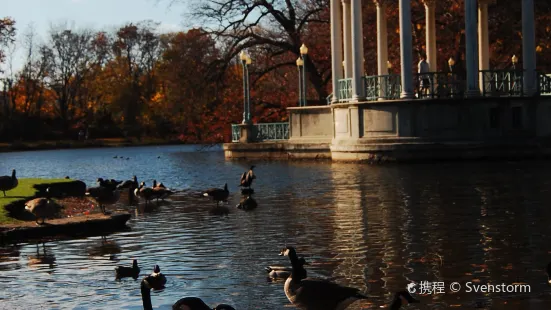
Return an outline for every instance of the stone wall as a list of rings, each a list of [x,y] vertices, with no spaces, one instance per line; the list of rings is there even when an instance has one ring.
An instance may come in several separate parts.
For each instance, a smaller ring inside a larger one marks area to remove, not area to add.
[[[289,108],[290,142],[297,143],[330,143],[333,137],[333,128],[332,111],[330,106],[324,106],[320,107]]]

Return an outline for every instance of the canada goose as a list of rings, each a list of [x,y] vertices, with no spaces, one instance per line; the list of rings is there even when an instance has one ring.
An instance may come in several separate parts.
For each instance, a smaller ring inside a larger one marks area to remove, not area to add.
[[[42,197],[33,199],[25,203],[25,210],[26,210],[36,216],[36,222],[38,225],[42,225],[45,223],[45,219],[55,216],[59,211],[63,207],[58,205],[50,199],[49,195],[46,197]],[[49,194],[51,189],[47,188],[45,193]],[[38,221],[41,217],[42,221],[40,224]]]
[[[211,308],[203,302],[200,298],[194,297],[188,297],[178,300],[174,305],[173,303],[172,309],[177,310],[236,310],[232,306],[221,304],[215,307],[216,308]],[[144,310],[152,310],[151,296],[150,291],[152,289],[158,290],[164,288],[164,284],[166,283],[166,278],[164,283],[157,277],[153,274],[143,278],[140,286],[141,290],[142,300]],[[159,268],[156,265],[155,268]]]
[[[237,208],[239,208],[245,210],[250,210],[255,209],[258,205],[255,199],[253,199],[250,195],[248,196],[243,198],[237,206]]]
[[[139,185],[136,174],[134,175],[132,180],[126,180],[117,186],[117,189],[122,189],[131,188],[133,185],[135,189],[136,188],[139,186]]]
[[[153,186],[151,187],[156,188],[165,188],[166,190],[166,186],[163,186],[165,185],[161,182],[162,183],[157,183],[157,181],[155,180],[153,180]]]
[[[100,186],[105,187],[111,190],[113,190],[117,189],[118,185],[122,183],[122,181],[117,181],[113,179],[107,180],[102,179],[104,178],[99,178],[98,177],[97,182]]]
[[[0,191],[3,191],[4,195],[4,197],[7,196],[5,192],[13,189],[17,187],[18,185],[18,181],[16,177],[16,170],[14,169],[13,168],[11,176],[0,176]]]
[[[145,186],[145,182],[141,182],[139,187],[134,190],[134,193],[136,197],[143,198],[146,202],[146,204],[152,200],[158,197],[158,193],[153,190],[152,188],[146,187]]]
[[[256,177],[253,171],[253,170],[255,167],[254,165],[250,167],[249,171],[243,173],[240,180],[240,186],[243,187],[247,187],[250,189],[254,179],[256,179]]]
[[[288,245],[280,254],[280,255],[289,257],[292,267],[291,275],[287,279],[284,286],[284,291],[289,301],[293,304],[305,309],[325,310],[345,309],[351,304],[357,300],[362,299],[367,299],[367,296],[361,294],[357,288],[345,287],[332,282],[323,280],[306,278],[306,270],[300,265],[298,257],[294,248]]]
[[[269,273],[268,277],[275,279],[284,279],[288,278],[291,274],[292,270],[292,267],[282,266],[269,266],[265,268]],[[308,265],[310,264],[305,261],[304,257],[300,257],[299,259],[299,263],[302,267],[304,265]]]
[[[121,193],[117,190],[112,190],[105,187],[100,186],[98,187],[92,187],[87,189],[86,195],[94,198],[98,204],[100,209],[103,214],[107,214],[105,209],[105,205],[112,205],[118,202]]]
[[[208,197],[212,197],[215,202],[216,200],[216,204],[218,207],[219,203],[219,202],[223,201],[226,202],[228,197],[229,197],[229,193],[227,185],[225,182],[224,189],[215,188],[207,189],[203,194],[203,196]]]
[[[400,309],[402,305],[406,305],[409,303],[419,303],[420,301],[414,298],[410,295],[408,291],[400,291],[395,294],[392,302],[389,308],[391,310],[398,310]]]
[[[116,280],[117,279],[119,279],[127,277],[131,277],[135,279],[139,278],[140,269],[138,265],[138,263],[136,259],[134,259],[133,262],[132,267],[118,266],[115,269]]]

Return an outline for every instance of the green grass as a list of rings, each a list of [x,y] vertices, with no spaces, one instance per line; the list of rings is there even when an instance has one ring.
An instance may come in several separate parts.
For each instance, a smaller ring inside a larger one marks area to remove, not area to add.
[[[0,191],[0,225],[5,224],[12,224],[20,222],[20,221],[9,216],[5,206],[13,202],[20,200],[25,200],[32,197],[36,194],[36,189],[32,186],[36,184],[53,183],[58,183],[74,181],[75,180],[61,179],[47,179],[30,178],[26,179],[18,179],[18,186],[14,189],[6,192],[6,197],[3,196],[3,192]]]

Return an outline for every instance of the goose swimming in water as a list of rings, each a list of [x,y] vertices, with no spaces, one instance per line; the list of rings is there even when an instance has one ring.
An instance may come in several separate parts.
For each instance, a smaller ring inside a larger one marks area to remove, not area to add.
[[[311,310],[340,310],[345,309],[354,302],[361,299],[367,299],[368,297],[360,293],[358,288],[345,287],[332,282],[323,280],[306,278],[306,270],[300,265],[298,257],[294,248],[289,246],[281,251],[280,255],[289,257],[292,267],[291,275],[287,279],[284,286],[284,291],[286,296],[291,303],[304,309]]]
[[[135,279],[139,278],[140,268],[136,259],[134,259],[133,262],[132,267],[120,266],[116,266],[115,271],[116,279],[121,279],[127,277],[131,277]]]
[[[208,197],[212,197],[215,202],[218,207],[219,203],[220,202],[226,202],[228,197],[229,197],[229,193],[228,188],[226,182],[223,189],[217,188],[210,188],[203,192],[203,196]]]
[[[16,176],[16,170],[14,169],[13,168],[11,176],[0,176],[0,191],[2,191],[4,195],[5,198],[6,196],[6,191],[10,191],[18,186],[18,180]]]
[[[156,264],[154,272],[150,275],[145,277],[141,282],[141,289],[142,301],[144,310],[152,310],[151,296],[150,291],[152,289],[158,290],[163,289],[166,282],[166,278],[159,277],[160,269]],[[172,309],[177,310],[235,310],[232,306],[221,304],[215,307],[216,308],[211,308],[203,302],[200,298],[194,297],[186,297],[179,300],[173,304]]]

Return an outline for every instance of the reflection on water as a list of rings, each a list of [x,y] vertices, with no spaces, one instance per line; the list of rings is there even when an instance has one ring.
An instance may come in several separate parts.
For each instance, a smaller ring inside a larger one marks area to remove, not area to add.
[[[222,152],[195,153],[191,146],[29,152],[0,154],[0,172],[16,168],[21,177],[40,176],[46,177],[70,175],[92,185],[98,176],[129,180],[135,173],[140,181],[162,180],[167,187],[186,190],[158,205],[119,206],[135,214],[129,222],[131,230],[103,236],[0,248],[0,296],[2,307],[9,309],[49,308],[54,309],[141,309],[139,282],[131,279],[114,281],[114,268],[118,265],[130,265],[133,259],[138,259],[142,276],[151,272],[156,263],[168,277],[166,290],[152,293],[152,304],[162,309],[170,309],[172,303],[184,296],[200,296],[209,304],[228,303],[239,309],[282,309],[289,306],[281,281],[269,282],[264,267],[271,265],[288,265],[288,260],[278,255],[282,247],[293,244],[311,265],[307,266],[309,276],[331,279],[341,284],[360,288],[372,298],[350,309],[378,309],[389,302],[394,292],[404,289],[410,281],[478,282],[495,284],[521,282],[531,284],[532,294],[468,293],[464,292],[418,296],[422,304],[410,305],[407,309],[547,309],[551,298],[543,268],[551,260],[549,245],[551,240],[550,209],[551,163],[464,163],[423,165],[379,166],[302,162],[233,162],[224,160]],[[244,212],[233,207],[242,199],[237,186],[240,175],[252,164],[256,165],[255,197],[259,207],[253,212]],[[202,189],[221,186],[227,182],[230,192],[228,216],[211,215],[212,201],[199,194]],[[114,163],[115,155],[132,158]]]
[[[39,244],[36,244],[36,255],[27,255],[27,263],[30,268],[39,268],[46,267],[52,270],[55,266],[56,259],[54,254],[47,253],[45,242],[42,245],[42,253],[39,248]]]

